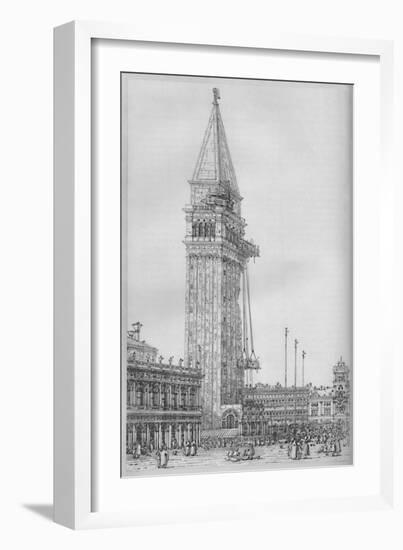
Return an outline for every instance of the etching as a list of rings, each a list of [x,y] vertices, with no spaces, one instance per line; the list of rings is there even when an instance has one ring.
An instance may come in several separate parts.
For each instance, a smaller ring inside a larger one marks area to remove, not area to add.
[[[336,362],[324,353],[325,344],[317,344],[310,331],[310,323],[321,326],[321,316],[327,327],[333,327],[319,301],[310,301],[313,319],[303,310],[307,303],[302,293],[315,292],[298,274],[299,250],[294,251],[293,261],[283,267],[282,278],[275,275],[276,259],[270,249],[275,243],[282,254],[291,244],[284,243],[282,235],[300,214],[288,208],[292,186],[282,190],[280,178],[275,191],[287,198],[282,202],[281,227],[276,231],[276,218],[272,209],[271,233],[259,231],[259,223],[266,223],[263,213],[260,219],[243,216],[252,194],[255,201],[270,201],[272,190],[266,181],[261,194],[251,193],[253,184],[239,185],[235,172],[221,112],[222,94],[213,86],[210,113],[192,176],[186,184],[186,174],[182,172],[188,200],[174,205],[178,212],[183,208],[184,216],[182,239],[183,264],[179,261],[169,263],[169,223],[165,223],[164,203],[158,204],[160,234],[154,229],[152,216],[142,218],[150,231],[131,238],[137,247],[149,248],[148,255],[154,258],[154,268],[142,276],[149,302],[139,300],[142,288],[133,299],[140,317],[122,337],[124,384],[122,391],[124,402],[122,465],[123,475],[165,475],[171,473],[226,470],[248,465],[252,468],[291,467],[303,463],[312,467],[331,464],[350,464],[352,459],[352,409],[351,354],[347,362],[341,357]],[[165,265],[183,266],[185,272],[178,272],[184,295],[179,315],[178,298],[170,300],[170,290],[152,287],[154,279],[161,280],[161,269],[172,282],[173,276]],[[306,238],[301,255],[310,255],[319,265],[312,279],[321,282],[320,261],[316,256],[315,242]],[[337,354],[351,353],[350,336],[337,336],[333,339],[343,343]],[[144,140],[155,139],[157,148],[170,142],[148,128]],[[270,290],[262,293],[260,275],[270,254],[271,261],[264,282]],[[184,336],[181,346],[170,337],[179,322]],[[267,161],[267,154],[262,146],[252,158]],[[153,239],[165,239],[166,244],[153,251]],[[129,228],[135,225],[135,215],[128,208]],[[298,145],[295,153],[290,146],[289,163],[298,158]],[[264,332],[265,323],[278,328],[276,333]],[[320,207],[312,225],[323,223]],[[164,342],[162,351],[148,343],[150,333],[152,343]],[[166,184],[162,171],[149,179],[161,177],[161,186]],[[153,164],[146,164],[145,173],[153,174]],[[129,288],[136,276],[129,270]],[[277,174],[285,173],[289,167],[281,165]],[[350,310],[346,309],[344,322],[349,323]],[[284,140],[292,142],[295,136],[285,134]],[[168,165],[166,170],[168,182],[172,166]],[[312,374],[325,383],[311,381]],[[232,121],[234,128],[243,119]],[[248,234],[254,234],[260,247]],[[330,329],[324,340],[333,336]],[[249,137],[246,132],[243,138],[247,144]],[[255,230],[247,229],[248,220]],[[323,198],[324,208],[331,208]],[[290,317],[294,326],[287,327]],[[278,305],[276,291],[282,300]],[[170,318],[170,307],[176,312]]]

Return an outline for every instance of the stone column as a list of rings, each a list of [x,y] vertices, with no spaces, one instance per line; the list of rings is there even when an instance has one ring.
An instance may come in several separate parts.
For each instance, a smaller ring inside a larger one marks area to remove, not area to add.
[[[154,405],[154,388],[153,384],[148,384],[148,404],[149,408],[153,407]]]
[[[162,443],[162,426],[160,422],[158,425],[158,447],[160,447]]]
[[[169,424],[168,431],[168,448],[171,448],[172,446],[172,426],[173,425]]]
[[[132,392],[132,406],[136,406],[136,383],[137,382],[133,381]]]
[[[146,425],[146,442],[147,448],[150,443],[150,428],[148,422]]]

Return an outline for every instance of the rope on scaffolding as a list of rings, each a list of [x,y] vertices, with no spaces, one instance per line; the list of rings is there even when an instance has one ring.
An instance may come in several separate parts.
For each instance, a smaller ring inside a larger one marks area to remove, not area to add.
[[[253,356],[256,360],[254,349],[253,333],[252,320],[251,312],[250,293],[249,276],[248,272],[247,267],[245,269],[246,273],[247,293],[248,304],[249,322],[250,335],[251,343],[251,359]]]
[[[245,383],[249,385],[249,370],[246,368],[249,357],[248,340],[248,327],[246,309],[246,283],[245,272],[246,266],[242,273],[242,280],[243,290],[242,294],[243,302],[243,355],[242,359],[245,370]]]

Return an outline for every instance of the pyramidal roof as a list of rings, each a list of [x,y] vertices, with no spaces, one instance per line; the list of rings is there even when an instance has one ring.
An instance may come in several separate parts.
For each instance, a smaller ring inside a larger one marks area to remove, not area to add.
[[[193,176],[192,181],[197,182],[223,184],[236,194],[239,195],[239,191],[235,173],[230,154],[224,128],[219,106],[218,99],[220,99],[219,90],[213,87],[213,105],[209,120]]]

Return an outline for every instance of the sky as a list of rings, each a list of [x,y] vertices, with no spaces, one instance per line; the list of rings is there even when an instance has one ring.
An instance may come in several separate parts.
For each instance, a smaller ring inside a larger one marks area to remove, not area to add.
[[[157,75],[124,74],[122,81],[122,183],[127,189],[122,210],[127,222],[127,232],[124,236],[122,254],[127,254],[127,318],[129,324],[139,320],[143,323],[142,338],[157,348],[164,357],[175,356],[175,360],[184,355],[185,281],[185,222],[183,208],[190,200],[189,180],[192,176],[212,106],[212,87],[220,88],[220,108],[240,191],[242,197],[242,215],[247,221],[246,236],[260,246],[260,257],[249,266],[255,349],[262,368],[253,381],[273,384],[284,381],[284,327],[289,327],[288,381],[294,381],[294,339],[298,338],[297,385],[301,380],[301,352],[305,349],[305,381],[318,385],[331,383],[333,366],[341,356],[352,367],[352,85]]]

